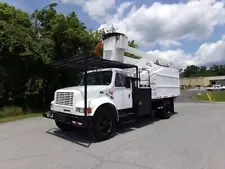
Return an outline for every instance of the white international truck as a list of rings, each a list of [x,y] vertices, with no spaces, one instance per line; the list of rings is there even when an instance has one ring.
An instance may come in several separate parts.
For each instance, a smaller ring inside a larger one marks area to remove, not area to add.
[[[180,85],[179,70],[173,67],[171,63],[161,59],[160,57],[154,57],[140,50],[132,48],[128,46],[128,39],[124,34],[118,33],[108,33],[103,38],[103,58],[95,57],[74,57],[55,64],[56,67],[64,67],[73,68],[83,73],[83,79],[80,85],[76,86],[59,89],[55,92],[54,99],[51,103],[50,111],[46,114],[43,114],[44,117],[54,119],[57,126],[62,130],[70,130],[73,126],[82,127],[87,127],[94,138],[98,141],[106,140],[114,133],[117,124],[123,122],[143,116],[155,116],[166,119],[174,112],[174,99],[180,95]],[[124,56],[125,52],[141,57],[138,59],[134,59]]]

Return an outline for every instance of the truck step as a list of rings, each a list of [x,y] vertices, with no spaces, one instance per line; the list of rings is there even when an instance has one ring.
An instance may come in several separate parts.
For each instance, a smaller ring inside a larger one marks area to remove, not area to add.
[[[135,116],[134,115],[134,113],[123,113],[119,115],[119,118],[124,119],[122,118],[127,118]]]
[[[136,122],[136,119],[131,119],[129,120],[124,120],[120,121],[120,124],[124,125],[127,124],[131,123]]]
[[[136,117],[134,113],[122,113],[124,114],[120,114],[120,124],[126,124],[131,123],[137,120],[136,119],[135,117]]]

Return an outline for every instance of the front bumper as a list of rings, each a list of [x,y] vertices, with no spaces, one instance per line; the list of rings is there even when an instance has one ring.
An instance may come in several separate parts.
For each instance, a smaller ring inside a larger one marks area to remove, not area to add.
[[[68,114],[59,112],[53,111],[50,110],[49,112],[45,113],[43,113],[43,117],[45,118],[52,119],[56,121],[58,121],[68,124],[73,125],[79,127],[88,127],[90,124],[92,117],[79,116],[75,115]]]

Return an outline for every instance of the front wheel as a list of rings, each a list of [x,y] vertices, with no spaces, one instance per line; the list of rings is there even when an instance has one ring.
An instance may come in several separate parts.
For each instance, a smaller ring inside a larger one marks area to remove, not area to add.
[[[114,113],[110,111],[103,108],[102,108],[98,110],[93,118],[90,128],[90,130],[91,134],[94,139],[94,140],[99,141],[103,141],[108,139],[115,131],[116,119]]]

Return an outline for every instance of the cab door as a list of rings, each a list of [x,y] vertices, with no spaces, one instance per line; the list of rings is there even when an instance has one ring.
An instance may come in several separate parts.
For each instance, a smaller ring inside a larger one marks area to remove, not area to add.
[[[132,97],[132,91],[131,82],[127,77],[127,76],[121,73],[116,73],[114,87],[115,88],[114,93],[114,101],[116,105],[117,109],[121,110],[124,109],[132,108],[133,104]]]
[[[121,76],[123,83],[124,87],[123,96],[125,104],[124,105],[124,109],[132,108],[133,107],[133,103],[132,90],[133,92],[132,88],[131,79],[125,75],[122,74]]]

